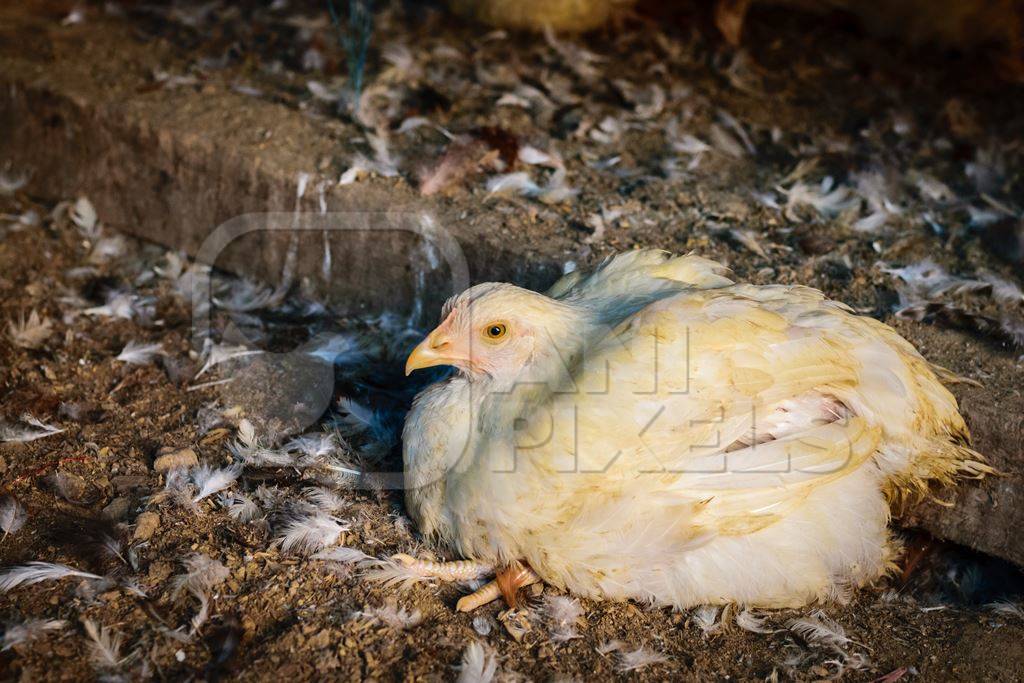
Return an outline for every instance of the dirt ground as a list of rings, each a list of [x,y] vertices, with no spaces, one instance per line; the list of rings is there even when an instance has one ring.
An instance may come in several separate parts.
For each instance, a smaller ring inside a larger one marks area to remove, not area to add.
[[[92,224],[83,205],[45,203],[16,189],[18,169],[4,169],[0,255],[0,321],[6,328],[0,344],[0,407],[9,438],[24,413],[64,430],[27,443],[0,443],[0,495],[14,496],[27,511],[26,524],[0,541],[0,567],[54,561],[109,578],[49,581],[0,593],[0,620],[8,630],[31,619],[60,619],[67,624],[0,652],[4,680],[280,678],[453,679],[465,648],[477,640],[496,653],[500,680],[692,679],[1017,680],[1024,674],[1024,615],[1014,602],[1024,584],[1013,566],[909,531],[901,573],[824,610],[851,639],[837,647],[809,641],[787,626],[815,610],[763,612],[763,634],[739,628],[735,609],[715,615],[584,601],[576,637],[561,642],[545,606],[550,587],[517,613],[493,604],[470,616],[454,612],[459,586],[386,586],[369,580],[357,564],[319,560],[280,548],[280,534],[314,484],[340,492],[335,515],[345,528],[333,541],[375,556],[426,552],[403,510],[400,492],[378,487],[382,476],[348,477],[339,468],[395,471],[395,429],[414,387],[401,377],[401,357],[413,335],[395,319],[337,319],[321,306],[221,276],[212,315],[214,340],[274,351],[223,363],[197,377],[210,355],[193,344],[188,261]],[[229,124],[224,105],[242,96],[305,115],[335,138],[335,150],[296,148],[329,177],[345,177],[404,196],[426,192],[446,216],[463,216],[491,238],[583,265],[613,251],[642,245],[698,252],[727,263],[742,280],[807,284],[898,327],[930,359],[985,385],[958,387],[960,400],[1020,406],[1024,302],[1007,286],[1021,283],[1022,111],[1020,88],[999,82],[987,61],[869,40],[843,22],[768,11],[754,15],[747,50],[733,54],[683,18],[652,26],[650,17],[589,37],[583,54],[578,40],[492,33],[417,7],[386,6],[377,19],[361,114],[322,98],[344,97],[344,56],[318,4],[279,10],[213,4],[204,13],[180,4],[174,15],[143,5],[116,16],[89,5],[85,21],[57,29],[65,8],[38,19],[40,54],[111,49],[120,40],[138,62],[124,66],[140,100],[204,95],[205,106]],[[275,447],[297,432],[335,434],[327,455],[247,468],[226,494],[191,503],[193,492],[154,467],[159,456],[191,447],[198,462],[220,467],[251,456],[238,432],[243,416]],[[208,614],[197,594],[174,588],[187,559],[199,552],[227,568],[208,592]],[[364,355],[328,369],[300,349],[328,338],[355,340]],[[537,189],[491,194],[486,183],[512,171],[526,173]],[[116,657],[97,653],[84,619],[121,638]],[[160,344],[162,352],[137,365],[117,360],[128,342]],[[665,659],[625,673],[625,653],[641,646]],[[248,522],[231,516],[235,493],[255,499],[259,512]],[[341,398],[374,408],[378,416],[362,427]],[[252,131],[274,131],[273,109],[255,109]],[[43,316],[38,337],[17,331],[32,310]],[[945,271],[895,271],[931,258]]]

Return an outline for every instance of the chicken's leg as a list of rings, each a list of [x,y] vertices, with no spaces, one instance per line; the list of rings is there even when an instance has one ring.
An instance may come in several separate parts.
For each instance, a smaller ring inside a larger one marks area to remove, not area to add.
[[[516,607],[516,594],[519,588],[541,581],[540,577],[529,567],[518,562],[499,572],[495,580],[490,582],[474,592],[462,598],[457,602],[456,609],[462,612],[471,611],[503,596],[510,607]]]
[[[428,576],[445,581],[466,581],[483,577],[494,573],[491,565],[470,560],[464,560],[445,562],[440,562],[419,559],[403,553],[392,555],[392,559],[424,576]]]

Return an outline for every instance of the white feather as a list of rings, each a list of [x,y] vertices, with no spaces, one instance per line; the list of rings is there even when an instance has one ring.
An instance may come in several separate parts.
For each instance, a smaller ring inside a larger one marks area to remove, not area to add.
[[[214,304],[221,308],[234,312],[248,312],[271,307],[277,302],[274,290],[247,279],[233,279],[228,282],[228,297],[210,297]]]
[[[405,591],[418,583],[431,581],[431,577],[418,570],[413,566],[408,566],[392,560],[373,559],[362,562],[361,567],[365,568],[363,575],[368,580],[382,583],[386,587],[397,586]]]
[[[182,590],[186,589],[196,595],[206,593],[227,579],[230,575],[230,570],[220,562],[202,553],[195,553],[182,560],[187,571],[174,577],[171,582],[172,594],[172,599],[176,599]]]
[[[698,626],[704,636],[708,636],[719,630],[721,625],[718,621],[718,607],[711,605],[704,605],[695,609],[692,614],[694,623]]]
[[[33,428],[12,426],[0,423],[0,441],[9,442],[29,442],[56,434],[64,432],[64,429],[46,424],[27,413],[21,416],[20,420]]]
[[[234,457],[240,460],[246,465],[252,467],[283,467],[295,465],[295,458],[285,450],[268,448],[257,444],[253,445],[248,445],[243,442],[237,441],[229,445],[229,449]]]
[[[14,173],[8,168],[0,172],[0,195],[11,195],[23,187],[27,182],[29,178],[29,174],[23,171],[19,173]]]
[[[232,518],[244,523],[250,522],[258,517],[261,512],[259,505],[251,498],[243,494],[221,494],[218,498],[218,503],[227,510],[228,513]]]
[[[479,615],[473,618],[472,624],[475,631],[482,636],[486,636],[492,631],[492,622],[487,616]]]
[[[347,531],[349,527],[333,517],[319,512],[295,519],[289,522],[278,535],[278,541],[281,545],[282,551],[286,553],[294,551],[303,554],[311,554],[335,543],[342,532]]]
[[[336,452],[340,447],[337,435],[331,432],[321,432],[312,434],[306,434],[296,437],[284,445],[284,449],[288,451],[298,451],[311,460],[317,461]]]
[[[126,293],[115,292],[109,295],[105,305],[88,308],[82,311],[85,315],[125,319],[129,320],[137,316],[145,318],[151,315],[153,298],[142,298]]]
[[[367,430],[372,426],[374,418],[374,414],[372,410],[349,398],[343,397],[337,401],[338,408],[343,414],[341,418],[344,424],[348,426],[352,432],[356,433]]]
[[[217,344],[210,341],[209,345],[204,347],[204,353],[205,361],[203,366],[197,373],[193,379],[197,379],[214,367],[227,361],[259,354],[263,353],[263,350],[251,349],[241,345]]]
[[[214,469],[207,465],[200,465],[191,472],[192,483],[198,488],[198,493],[192,498],[192,503],[196,503],[205,498],[230,486],[237,480],[243,468],[237,464],[226,467]]]
[[[3,646],[0,651],[5,651],[35,639],[43,635],[48,631],[66,629],[67,622],[62,620],[31,619],[23,623],[8,625],[5,630],[2,641]]]
[[[209,618],[211,602],[210,595],[206,592],[193,592],[193,594],[200,602],[200,608],[190,621],[191,627],[190,635],[196,634],[202,626]]]
[[[122,362],[135,365],[146,365],[151,363],[156,355],[163,354],[162,345],[158,343],[152,344],[141,344],[130,340],[115,359]]]
[[[808,185],[802,182],[797,182],[787,192],[787,201],[785,215],[790,221],[796,221],[800,218],[793,213],[793,209],[799,206],[810,206],[823,216],[828,217],[833,217],[857,204],[857,200],[851,196],[851,191],[846,186],[840,186],[834,189],[832,179],[827,177],[817,186]]]
[[[97,226],[98,218],[97,212],[89,200],[83,196],[77,199],[70,212],[70,217],[72,221],[86,237],[94,237],[98,236]]]
[[[735,620],[737,625],[741,628],[748,631],[756,633],[772,633],[773,629],[765,626],[766,619],[758,616],[746,609],[736,615]]]
[[[552,640],[556,642],[563,642],[580,637],[577,628],[578,623],[583,614],[583,608],[577,599],[570,597],[554,595],[549,595],[545,597],[544,611],[552,626]]]
[[[361,562],[375,559],[358,549],[344,546],[340,546],[319,551],[312,556],[313,559],[348,564]]]
[[[48,318],[42,318],[36,310],[32,310],[27,320],[23,315],[17,320],[11,320],[8,324],[8,332],[12,341],[16,346],[27,349],[39,349],[52,333],[52,321]]]
[[[414,609],[410,612],[403,607],[392,604],[387,604],[380,607],[374,607],[354,613],[355,617],[382,622],[397,630],[404,630],[417,626],[423,622],[423,615],[419,609]]]
[[[736,615],[736,626],[745,631],[749,631],[752,633],[774,633],[774,630],[765,626],[766,618],[756,614],[749,609],[745,609]]]
[[[83,617],[82,622],[86,632],[91,641],[90,646],[90,654],[94,666],[99,669],[118,669],[128,659],[120,657],[120,649],[122,644],[123,636],[106,626],[100,628],[90,619]]]
[[[27,514],[24,508],[16,498],[10,495],[6,495],[0,498],[0,530],[4,531],[4,536],[15,533],[23,526],[27,518]]]
[[[617,654],[618,658],[617,667],[618,671],[623,672],[635,671],[656,664],[663,663],[668,661],[668,657],[662,653],[645,648],[641,646],[635,649],[626,651],[620,650]]]
[[[347,507],[348,503],[335,492],[328,488],[324,487],[308,487],[302,492],[305,499],[315,508],[321,512],[328,513],[332,513]]]
[[[365,357],[358,341],[355,337],[348,335],[335,334],[315,339],[303,349],[304,353],[318,358],[330,364],[343,366],[352,365],[361,361]]]
[[[1024,608],[1018,603],[1007,601],[1000,601],[987,604],[986,607],[996,613],[1005,616],[1010,616],[1024,620]]]
[[[457,668],[459,672],[457,683],[490,683],[494,678],[497,671],[497,662],[493,653],[481,643],[475,641],[467,646],[463,652],[460,664]]]
[[[854,642],[847,636],[844,628],[837,622],[820,610],[816,610],[809,617],[791,620],[786,624],[788,629],[792,631],[809,642],[841,647]]]
[[[520,194],[528,196],[534,196],[540,193],[540,188],[530,177],[528,173],[522,171],[511,173],[498,175],[494,176],[487,181],[486,187],[488,194]]]
[[[81,571],[62,564],[43,562],[30,562],[23,565],[12,567],[0,573],[0,593],[6,592],[22,585],[30,585],[45,581],[56,580],[67,577],[78,577],[95,580],[103,580],[105,577],[87,572]]]

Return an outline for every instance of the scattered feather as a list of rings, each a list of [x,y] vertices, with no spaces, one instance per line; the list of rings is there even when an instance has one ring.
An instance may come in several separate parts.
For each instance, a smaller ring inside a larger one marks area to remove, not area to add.
[[[296,452],[300,453],[299,466],[305,466],[326,462],[330,457],[342,450],[338,435],[332,432],[318,432],[320,433],[307,434],[299,436],[286,443],[283,448],[286,452]]]
[[[126,252],[128,248],[128,243],[122,235],[115,235],[113,236],[100,238],[96,240],[90,253],[88,259],[89,263],[99,265],[106,264],[115,261],[123,256]]]
[[[349,504],[334,491],[325,487],[309,487],[303,490],[303,496],[316,510],[326,513],[334,513],[346,507]]]
[[[207,465],[201,465],[193,470],[191,474],[192,483],[198,488],[198,492],[193,498],[191,502],[196,503],[211,495],[231,486],[240,476],[242,469],[241,465],[236,464],[222,468],[212,468]]]
[[[162,345],[158,343],[152,344],[141,344],[130,340],[115,360],[134,365],[147,365],[151,363],[156,355],[163,353]]]
[[[11,173],[9,169],[0,172],[0,195],[11,195],[18,191],[28,182],[29,174],[25,172],[15,174]]]
[[[546,615],[551,624],[552,630],[552,640],[556,642],[563,642],[580,637],[577,628],[579,622],[583,614],[583,608],[577,599],[570,597],[555,595],[549,595],[545,598],[544,609]]]
[[[29,442],[63,432],[66,430],[42,422],[25,412],[19,419],[29,427],[9,425],[0,422],[0,441],[7,442]]]
[[[934,202],[945,203],[950,203],[956,200],[956,195],[946,184],[931,176],[924,173],[916,172],[912,174],[914,182],[921,196],[926,199]]]
[[[497,671],[497,661],[495,655],[485,645],[475,641],[467,646],[463,652],[460,665],[456,667],[459,672],[457,683],[490,683],[494,678]]]
[[[735,618],[736,623],[741,629],[755,633],[771,633],[775,631],[766,625],[766,618],[757,616],[747,608],[738,613]]]
[[[306,354],[320,359],[334,366],[351,366],[364,361],[365,356],[357,339],[351,335],[333,334],[314,339],[312,343],[306,345],[302,350]]]
[[[368,560],[372,561],[375,559],[358,549],[344,546],[336,547],[322,550],[312,555],[312,558],[325,561],[346,564],[360,563]]]
[[[985,607],[999,615],[1013,617],[1024,620],[1024,607],[1020,604],[1005,600],[987,604]]]
[[[229,280],[228,285],[228,296],[215,296],[211,297],[212,302],[219,307],[235,313],[244,313],[268,308],[279,302],[273,289],[243,278]]]
[[[230,575],[230,570],[220,562],[202,553],[194,553],[183,560],[186,570],[183,574],[176,575],[171,581],[172,599],[176,599],[183,590],[187,590],[196,596],[207,593],[227,579]]]
[[[0,498],[0,528],[4,533],[3,538],[10,534],[16,533],[24,524],[27,519],[27,514],[25,509],[15,497],[11,495],[5,495]]]
[[[929,258],[901,268],[888,267],[882,263],[881,267],[882,271],[898,279],[896,290],[900,297],[900,306],[904,307],[923,302],[932,302],[942,297],[974,292],[990,288],[991,284],[978,280],[973,280],[952,275]]]
[[[16,566],[0,572],[0,593],[6,592],[23,585],[31,585],[46,581],[58,580],[67,577],[79,577],[92,580],[104,580],[105,577],[88,572],[84,572],[62,564],[43,562],[29,562],[24,565]]]
[[[712,123],[709,132],[709,138],[713,147],[718,151],[732,158],[740,158],[746,155],[746,151],[741,143],[724,127],[717,123]]]
[[[486,187],[488,194],[492,195],[511,194],[521,194],[527,196],[536,196],[540,194],[541,188],[531,179],[529,174],[523,171],[497,175],[491,178],[487,182]]]
[[[797,182],[788,190],[782,190],[787,196],[785,215],[791,221],[797,222],[801,218],[793,211],[796,207],[809,206],[822,216],[831,218],[856,205],[858,200],[852,196],[849,188],[842,186],[833,188],[833,181],[831,177],[825,177],[818,186],[808,185],[802,182]]]
[[[204,364],[200,370],[196,374],[194,379],[197,379],[214,367],[228,361],[240,358],[263,353],[262,350],[248,348],[240,345],[234,346],[226,344],[218,344],[208,340],[208,345],[204,345]]]
[[[86,197],[80,197],[71,208],[70,217],[72,221],[86,237],[94,237],[98,236],[98,232],[97,228],[98,218],[97,213],[91,202]]]
[[[314,553],[328,546],[335,544],[341,534],[350,528],[335,518],[319,512],[295,519],[287,523],[278,535],[277,539],[284,553],[295,552],[306,555]]]
[[[632,650],[625,650],[619,649],[617,653],[617,670],[621,672],[626,672],[639,670],[649,666],[667,662],[669,659],[666,655],[640,646]]]
[[[1024,304],[1024,291],[1015,283],[990,272],[983,272],[979,274],[979,279],[992,287],[992,296],[999,302],[1008,304],[1017,305]]]
[[[791,619],[786,625],[788,629],[810,643],[818,643],[839,648],[852,643],[858,644],[847,636],[844,628],[837,622],[820,610],[816,610],[808,617],[800,619]]]
[[[363,576],[368,580],[382,583],[386,587],[396,586],[402,589],[406,590],[419,583],[432,581],[432,577],[416,569],[415,565],[408,566],[393,560],[374,559],[362,562],[360,566],[364,568]]]
[[[106,303],[100,306],[88,308],[82,311],[85,315],[117,318],[130,320],[134,318],[145,320],[151,318],[154,312],[153,304],[156,300],[151,297],[139,297],[131,294],[120,292],[111,292],[107,297]]]
[[[403,607],[392,604],[387,604],[380,607],[375,607],[354,613],[354,616],[364,619],[383,622],[392,628],[398,630],[405,630],[420,625],[423,621],[423,615],[419,609],[414,609],[410,612]]]
[[[721,628],[721,624],[718,620],[719,607],[711,605],[704,605],[695,609],[692,614],[693,621],[701,631],[703,636],[707,636],[716,632]]]
[[[41,347],[53,332],[51,319],[41,318],[37,311],[33,310],[27,319],[22,314],[18,321],[12,320],[8,322],[8,333],[13,343],[20,348],[31,349],[37,349]]]
[[[95,667],[101,670],[117,670],[128,658],[121,658],[120,651],[123,639],[122,635],[105,626],[100,628],[90,619],[83,617],[82,622],[86,632],[91,641],[90,646],[90,656]]]
[[[487,636],[492,630],[492,620],[486,616],[478,615],[472,619],[472,626],[477,633],[482,636]]]
[[[61,630],[67,627],[67,622],[62,620],[31,619],[20,624],[9,624],[5,629],[2,641],[3,646],[0,651],[7,651],[13,647],[27,643],[44,635],[47,631]]]
[[[253,521],[261,515],[261,510],[258,504],[250,497],[243,494],[222,494],[218,498],[218,504],[227,510],[228,515],[239,522],[246,523]]]

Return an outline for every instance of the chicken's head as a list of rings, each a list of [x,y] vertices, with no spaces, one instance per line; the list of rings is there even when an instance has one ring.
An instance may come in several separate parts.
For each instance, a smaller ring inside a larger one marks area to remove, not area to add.
[[[507,284],[487,283],[473,287],[448,301],[442,311],[442,322],[409,355],[406,366],[406,375],[415,370],[440,365],[454,366],[472,379],[489,379],[511,381],[523,377],[524,371],[540,356],[547,356],[558,349],[556,339],[561,338],[577,316],[570,306],[538,293]]]

